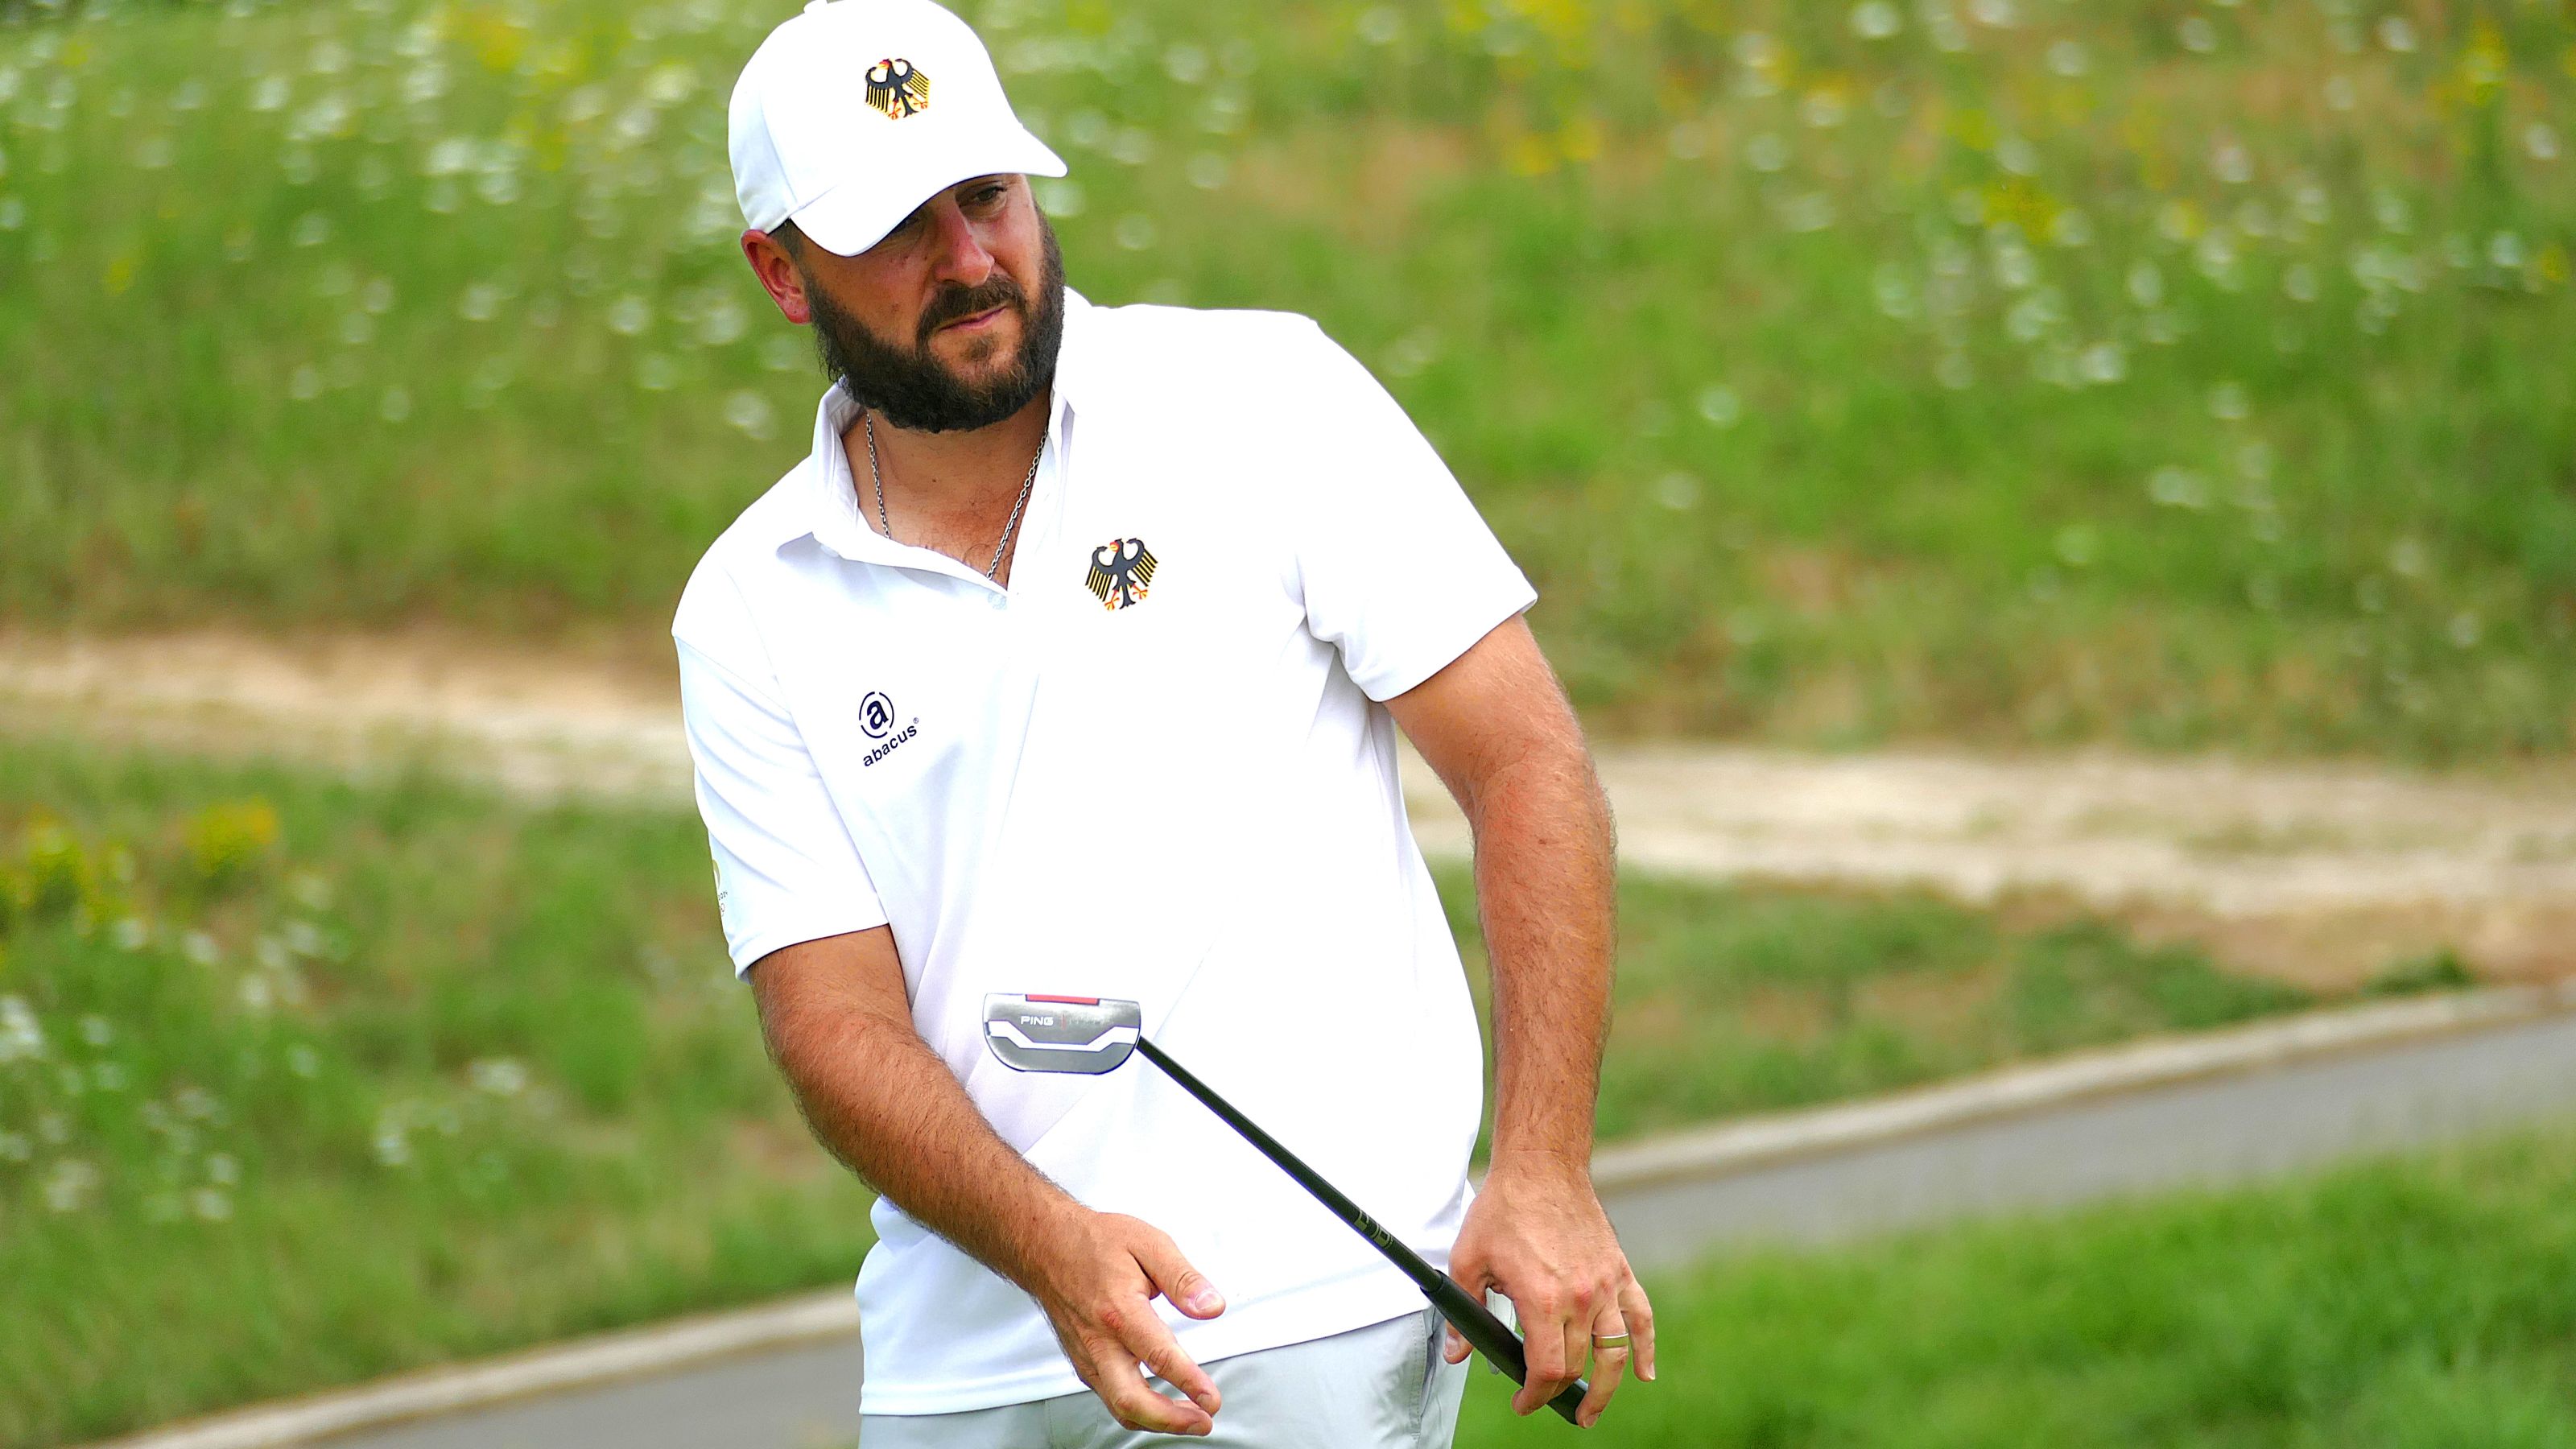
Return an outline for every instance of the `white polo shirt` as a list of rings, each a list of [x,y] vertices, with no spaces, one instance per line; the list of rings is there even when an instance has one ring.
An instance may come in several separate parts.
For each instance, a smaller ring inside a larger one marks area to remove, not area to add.
[[[857,408],[838,385],[819,404],[811,454],[738,517],[694,570],[675,616],[684,715],[729,948],[739,972],[783,945],[890,923],[918,1029],[1006,1141],[1081,1202],[1161,1227],[1230,1301],[1212,1322],[1157,1307],[1199,1361],[1333,1334],[1419,1309],[1417,1289],[1143,1058],[1105,1077],[1018,1074],[988,1055],[980,1006],[987,992],[1135,998],[1147,1033],[1436,1264],[1444,1264],[1470,1198],[1464,1171],[1481,1115],[1481,1047],[1456,948],[1401,804],[1388,699],[1414,687],[1534,600],[1534,593],[1400,405],[1311,319],[1284,313],[1092,306],[1069,290],[1052,417],[1006,590],[954,558],[885,539],[870,526],[840,439]],[[858,1288],[866,1361],[863,1412],[929,1415],[1080,1391],[1045,1318],[1024,1293],[880,1199]]]

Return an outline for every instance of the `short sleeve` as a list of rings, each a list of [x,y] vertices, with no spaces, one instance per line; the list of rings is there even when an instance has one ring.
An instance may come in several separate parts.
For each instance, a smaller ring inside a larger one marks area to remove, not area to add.
[[[1357,359],[1317,329],[1307,395],[1296,404],[1316,425],[1302,454],[1297,568],[1309,628],[1340,651],[1345,669],[1368,697],[1379,702],[1405,693],[1456,659],[1494,628],[1532,605],[1537,595],[1431,445],[1397,402]]]
[[[739,977],[769,952],[797,943],[882,925],[889,919],[792,718],[768,690],[676,635],[684,727],[695,770],[694,790],[714,859],[717,900],[728,950]]]

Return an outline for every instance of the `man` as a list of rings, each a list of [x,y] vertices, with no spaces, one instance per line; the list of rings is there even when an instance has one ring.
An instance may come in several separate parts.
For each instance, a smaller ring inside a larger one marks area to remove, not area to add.
[[[815,0],[763,42],[731,97],[731,146],[750,265],[790,323],[811,324],[828,374],[810,454],[727,528],[692,575],[674,621],[686,720],[731,956],[750,981],[770,1049],[820,1140],[881,1193],[858,1290],[864,1328],[863,1441],[869,1448],[1125,1444],[1166,1433],[1269,1448],[1448,1445],[1469,1352],[1396,1270],[1164,1078],[1140,1070],[1090,1077],[1013,1074],[983,1047],[986,993],[1053,993],[1139,1000],[1148,1032],[1466,1288],[1512,1300],[1532,1370],[1514,1405],[1528,1414],[1590,1368],[1589,1423],[1631,1370],[1653,1377],[1652,1316],[1590,1186],[1587,1158],[1609,979],[1612,868],[1607,812],[1573,716],[1520,617],[1535,596],[1395,401],[1309,320],[1284,314],[1096,307],[1064,288],[1058,249],[1025,179],[1066,169],[1013,115],[978,38],[929,0]],[[1494,968],[1498,1119],[1483,1191],[1464,1179],[1480,1111],[1479,1041],[1454,942],[1405,821],[1393,763],[1400,724],[1468,811]]]

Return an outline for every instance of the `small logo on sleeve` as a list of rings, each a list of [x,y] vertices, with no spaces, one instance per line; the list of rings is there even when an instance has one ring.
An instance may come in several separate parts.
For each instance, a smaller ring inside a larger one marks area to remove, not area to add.
[[[905,58],[884,58],[865,71],[865,98],[868,104],[890,118],[899,120],[927,109],[930,81]]]
[[[1156,559],[1140,538],[1122,538],[1093,549],[1085,582],[1090,591],[1111,611],[1130,607],[1146,599],[1156,567]]]

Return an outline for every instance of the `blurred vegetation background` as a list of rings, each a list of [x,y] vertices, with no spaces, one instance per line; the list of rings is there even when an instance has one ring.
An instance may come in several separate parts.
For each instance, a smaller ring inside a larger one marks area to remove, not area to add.
[[[1905,737],[2359,752],[2438,760],[2563,749],[2576,725],[2576,408],[2569,408],[2576,20],[2559,0],[2436,3],[1975,0],[1810,5],[1702,0],[1493,0],[1265,7],[991,0],[960,6],[993,45],[1016,104],[1073,168],[1043,192],[1086,296],[1306,310],[1377,368],[1434,438],[1544,592],[1536,620],[1591,717],[1608,728],[1848,745]],[[733,74],[783,8],[727,0],[102,3],[68,18],[21,0],[0,33],[0,511],[0,616],[40,624],[381,627],[429,620],[665,661],[668,610],[702,546],[803,451],[820,375],[739,260],[723,125]]]
[[[870,1241],[866,1190],[809,1141],[763,1052],[751,1004],[722,950],[698,820],[657,808],[528,804],[416,770],[356,783],[268,762],[213,765],[18,733],[0,751],[0,1284],[0,1444],[66,1443],[199,1410],[820,1284],[849,1274]],[[2110,920],[2012,924],[1926,897],[1629,881],[1622,886],[1623,964],[1599,1126],[1606,1139],[1918,1084],[2052,1051],[2237,1021],[2315,1003],[2312,992],[2225,973],[2196,950],[2140,944]],[[1467,872],[1439,879],[1481,1005],[1486,977]],[[2392,975],[2371,992],[2439,986]]]

